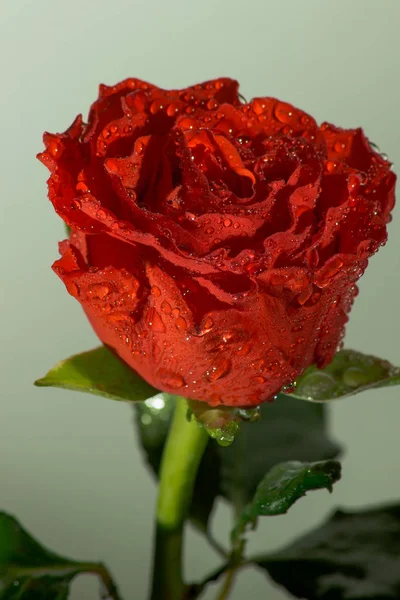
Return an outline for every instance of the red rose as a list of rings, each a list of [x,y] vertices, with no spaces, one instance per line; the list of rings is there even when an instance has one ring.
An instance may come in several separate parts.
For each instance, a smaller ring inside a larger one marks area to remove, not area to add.
[[[59,244],[62,257],[52,266],[70,292],[81,303],[99,339],[156,388],[217,405],[252,406],[269,399],[311,364],[327,365],[342,339],[347,316],[357,291],[356,282],[367,266],[368,259],[386,239],[386,228],[394,202],[395,177],[388,162],[372,148],[361,129],[343,130],[326,123],[318,127],[313,118],[295,107],[272,98],[258,98],[244,104],[238,94],[238,83],[223,78],[178,91],[166,91],[133,78],[112,87],[101,86],[98,100],[92,105],[86,125],[80,115],[64,134],[44,134],[46,149],[38,158],[50,169],[49,196],[58,214],[71,228],[70,239]]]

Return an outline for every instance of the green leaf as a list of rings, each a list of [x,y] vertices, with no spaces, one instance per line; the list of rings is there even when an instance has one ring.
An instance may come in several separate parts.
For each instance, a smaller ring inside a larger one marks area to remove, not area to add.
[[[400,596],[400,503],[395,505],[359,511],[337,511],[323,524],[278,553],[270,556],[256,558],[257,564],[268,572],[275,582],[283,586],[296,597],[311,600],[398,600]]]
[[[342,350],[335,355],[332,361],[328,366],[321,370],[312,365],[296,380],[296,384],[291,395],[300,399],[321,402],[353,395],[362,391],[370,389],[400,384],[400,369],[395,367],[385,360],[351,350]]]
[[[110,598],[118,600],[119,596],[108,572],[102,564],[78,562],[58,555],[44,547],[27,532],[14,517],[4,512],[0,512],[0,600],[63,600],[68,598],[69,586],[75,576],[81,573],[95,573],[99,575],[107,589]]]
[[[334,483],[340,479],[341,467],[337,461],[329,461],[310,463],[292,461],[276,465],[268,472],[259,484],[252,500],[245,508],[239,517],[232,536],[234,542],[240,538],[250,523],[255,528],[259,516],[270,516],[281,515],[287,512],[292,505],[309,491],[326,488],[331,492]]]
[[[320,404],[303,403],[288,396],[280,395],[274,403],[267,403],[261,406],[261,418],[255,422],[242,422],[234,441],[229,447],[220,447],[214,441],[210,440],[200,466],[195,487],[190,514],[193,522],[202,530],[206,532],[210,515],[217,496],[223,496],[235,505],[239,511],[252,499],[258,484],[267,471],[278,463],[291,460],[314,461],[333,458],[339,454],[339,446],[331,441],[327,433],[326,407]],[[151,468],[157,475],[174,405],[174,397],[165,394],[134,405],[140,440]]]
[[[94,394],[115,400],[134,401],[142,401],[154,396],[160,392],[145,381],[134,371],[104,346],[97,348],[71,357],[58,363],[42,378],[35,381],[35,385],[57,387]]]
[[[226,448],[219,448],[218,453],[221,466],[220,493],[233,503],[238,513],[251,501],[260,481],[271,468],[280,463],[294,460],[312,462],[335,458],[340,452],[340,447],[329,438],[327,431],[328,427],[326,407],[320,404],[303,403],[287,395],[280,394],[273,403],[266,403],[261,406],[261,418],[253,423],[242,423],[233,444]]]

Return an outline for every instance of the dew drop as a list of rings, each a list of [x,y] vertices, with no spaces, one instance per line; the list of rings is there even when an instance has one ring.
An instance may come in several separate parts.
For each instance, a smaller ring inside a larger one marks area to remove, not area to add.
[[[108,171],[109,171],[112,173],[118,173],[119,169],[119,165],[117,160],[112,158],[108,158],[105,162],[105,165]]]
[[[173,316],[175,317],[179,317],[180,313],[180,312],[179,308],[174,308],[173,310],[172,308],[172,312],[171,310]]]
[[[237,353],[238,356],[247,356],[250,351],[251,347],[251,343],[249,342],[247,342],[240,347],[238,348]]]
[[[205,233],[209,234],[209,235],[213,233],[214,233],[214,229],[211,227],[209,227],[205,229]]]
[[[207,106],[208,110],[215,110],[217,109],[219,105],[217,101],[215,99],[211,99],[207,102]]]
[[[342,142],[337,141],[336,143],[335,141],[334,148],[335,152],[340,153],[342,153],[346,147],[346,145]]]
[[[186,330],[187,328],[187,323],[185,319],[184,318],[180,316],[175,321],[175,326],[179,332],[182,332]]]
[[[293,383],[283,386],[281,392],[285,394],[289,394],[293,393],[296,389],[296,382],[291,382]]]
[[[253,378],[254,383],[259,384],[261,384],[265,382],[267,380],[263,377],[261,376],[257,376]]]
[[[292,108],[291,106],[285,103],[279,102],[275,105],[274,113],[277,120],[284,124],[288,124],[292,122],[293,115]]]
[[[166,301],[163,301],[161,305],[161,309],[165,314],[170,315],[172,311],[171,305]]]
[[[149,326],[152,331],[163,333],[166,329],[161,317],[154,307],[153,307],[149,310],[148,315],[148,320]]]
[[[204,375],[205,378],[210,381],[215,381],[224,377],[228,375],[231,369],[232,365],[230,359],[224,359],[205,372]]]
[[[56,139],[52,139],[47,145],[47,150],[54,158],[57,157],[58,154],[60,150],[60,142]]]
[[[173,389],[178,389],[182,387],[185,383],[183,378],[181,375],[165,370],[159,370],[158,375],[162,384],[163,385],[169,387]]]
[[[368,373],[364,371],[358,367],[350,367],[345,370],[342,376],[342,380],[345,385],[352,388],[356,388],[361,386],[366,385],[371,382],[371,378]]]
[[[214,322],[212,318],[211,317],[207,317],[204,322],[203,326],[203,330],[204,330],[207,332],[211,330],[214,324]]]
[[[243,147],[249,147],[252,143],[252,139],[247,136],[241,135],[236,138],[236,142],[242,146]]]
[[[338,165],[336,162],[328,160],[326,164],[326,168],[329,173],[331,173],[335,172],[338,166]]]
[[[357,193],[360,187],[361,183],[361,178],[355,174],[351,174],[348,178],[348,189],[350,193],[355,194]]]
[[[231,226],[232,224],[232,220],[228,218],[223,221],[223,223],[224,227],[228,227],[227,228]]]
[[[161,111],[164,107],[161,101],[159,100],[155,100],[150,106],[150,112],[154,115]]]
[[[107,214],[104,209],[99,209],[96,214],[96,217],[101,220],[105,220],[107,218]]]
[[[241,420],[253,423],[254,422],[258,421],[261,417],[261,411],[260,406],[257,406],[253,408],[246,408],[238,409],[238,414],[241,419]]]
[[[302,292],[297,296],[297,300],[300,305],[303,306],[310,298],[312,294],[312,286],[309,286]]]
[[[95,283],[88,286],[88,295],[93,299],[104,299],[110,292],[111,291],[109,286],[105,284],[101,283]]]
[[[192,333],[191,331],[192,335],[193,335],[197,337],[201,337],[208,333],[213,327],[214,326],[214,322],[212,318],[210,317],[206,317],[197,328],[196,327]]]
[[[173,103],[168,106],[166,111],[168,116],[172,117],[176,115],[179,111],[179,108],[177,104],[176,104]]]
[[[145,145],[140,139],[136,142],[135,147],[135,152],[140,155],[141,154],[143,153],[145,148]]]
[[[221,404],[221,398],[220,394],[213,393],[208,399],[207,402],[211,407],[215,407]]]
[[[159,297],[161,294],[161,290],[156,286],[152,286],[151,289],[151,294],[156,297]]]

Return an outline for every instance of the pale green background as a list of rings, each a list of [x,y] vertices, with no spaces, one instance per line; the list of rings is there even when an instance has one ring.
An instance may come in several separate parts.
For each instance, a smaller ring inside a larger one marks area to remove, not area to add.
[[[391,157],[396,169],[400,164],[400,72],[400,0],[219,0],[111,0],[0,0],[0,112],[1,300],[0,507],[18,515],[24,524],[54,550],[82,559],[104,559],[119,582],[125,599],[145,600],[149,572],[155,487],[137,448],[130,407],[92,396],[32,387],[32,382],[59,359],[94,346],[97,342],[77,303],[68,294],[49,266],[57,256],[57,241],[63,237],[63,227],[46,198],[46,169],[33,158],[42,147],[41,132],[64,130],[78,112],[86,113],[100,82],[111,83],[132,75],[166,87],[179,87],[224,74],[239,79],[244,96],[273,95],[302,107],[319,119],[350,127],[362,125],[370,137]],[[287,517],[265,519],[250,541],[250,550],[261,551],[281,545],[319,521],[337,504],[349,507],[400,498],[400,458],[399,447],[400,391],[396,388],[367,393],[332,406],[333,433],[346,447],[343,480],[331,495],[318,491],[297,504]],[[400,327],[398,318],[400,217],[398,213],[390,227],[390,242],[371,262],[351,317],[346,346],[383,356],[400,365]],[[244,572],[231,599],[283,600],[287,595],[268,583],[261,573]],[[199,578],[218,560],[198,535],[188,531],[186,564],[189,576]],[[89,577],[74,585],[73,600],[95,600],[98,585]],[[230,510],[221,503],[214,519],[215,535],[226,540]],[[215,598],[215,588],[205,598]]]

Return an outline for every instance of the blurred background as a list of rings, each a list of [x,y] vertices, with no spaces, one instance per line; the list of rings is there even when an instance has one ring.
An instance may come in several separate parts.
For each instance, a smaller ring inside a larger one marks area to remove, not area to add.
[[[49,268],[58,255],[57,242],[64,237],[63,226],[46,197],[47,170],[35,159],[43,131],[63,131],[80,111],[86,114],[101,82],[111,84],[132,75],[169,89],[224,75],[239,79],[244,97],[271,95],[299,106],[321,121],[327,120],[344,127],[363,126],[369,138],[381,148],[400,171],[400,66],[400,0],[246,0],[167,0],[71,0],[62,3],[51,0],[0,0],[0,127],[1,295],[0,508],[15,514],[41,541],[59,553],[86,560],[102,559],[109,565],[126,599],[144,600],[147,594],[152,540],[152,515],[157,489],[139,451],[130,407],[101,398],[61,390],[33,388],[32,382],[62,358],[95,346],[97,341],[79,307]],[[400,454],[399,450],[400,392],[398,387],[369,392],[331,405],[331,425],[334,437],[346,447],[343,478],[330,497],[325,491],[311,494],[284,517],[262,520],[249,545],[250,551],[264,551],[282,546],[323,519],[335,506],[354,507],[400,498]],[[400,366],[400,323],[398,318],[400,217],[396,209],[387,245],[374,257],[362,281],[346,335],[346,346],[387,358]],[[246,598],[283,600],[287,594],[268,582],[261,572],[246,570],[239,579],[231,600]],[[218,558],[193,530],[187,532],[186,571],[194,580],[216,565]],[[212,522],[215,536],[226,542],[230,523],[230,508],[220,502]],[[97,582],[86,576],[73,585],[73,600],[97,600]],[[211,588],[205,599],[216,598],[216,589]]]

